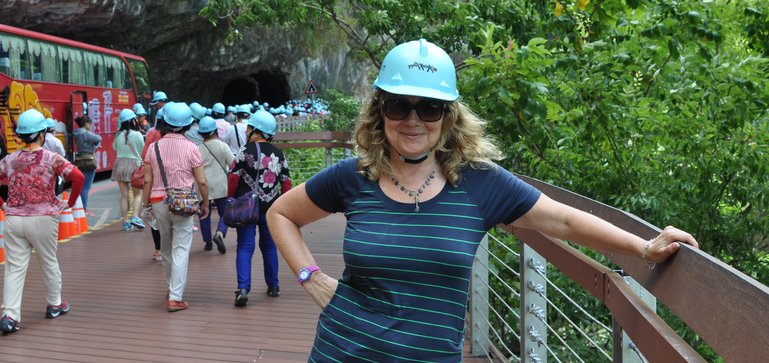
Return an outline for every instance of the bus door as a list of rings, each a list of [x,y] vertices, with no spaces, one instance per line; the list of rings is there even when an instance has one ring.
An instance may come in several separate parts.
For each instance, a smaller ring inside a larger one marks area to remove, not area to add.
[[[66,134],[67,156],[70,161],[74,161],[75,145],[73,135],[76,125],[74,121],[77,118],[87,114],[86,105],[87,95],[85,91],[74,91],[70,96],[70,108],[71,112],[67,115],[65,123],[66,123]]]

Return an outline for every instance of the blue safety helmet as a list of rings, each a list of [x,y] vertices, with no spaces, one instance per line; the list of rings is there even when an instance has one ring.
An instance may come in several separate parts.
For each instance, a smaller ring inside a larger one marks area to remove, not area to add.
[[[166,92],[161,91],[157,91],[153,93],[153,97],[149,103],[150,105],[154,105],[160,102],[164,102],[168,100],[168,98],[165,93]]]
[[[141,103],[135,103],[132,107],[132,109],[137,116],[147,115],[146,111]]]
[[[183,127],[187,126],[191,124],[193,120],[192,111],[186,103],[178,102],[172,104],[165,108],[164,115],[164,119],[167,124],[173,127]]]
[[[246,104],[237,106],[236,113],[245,113],[250,115],[251,113],[251,109],[249,105],[244,105]]]
[[[205,115],[206,110],[203,106],[196,102],[194,102],[189,105],[190,110],[191,108],[192,115],[193,117],[198,120],[202,119]]]
[[[199,124],[198,133],[202,134],[206,134],[217,130],[217,126],[215,121],[212,117],[208,116],[204,116],[200,121]]]
[[[125,122],[132,120],[136,118],[136,114],[130,109],[124,109],[120,111],[118,119],[119,123],[119,125],[124,123]]]
[[[29,109],[21,114],[18,119],[16,130],[15,129],[16,133],[22,135],[27,134],[31,134],[42,131],[46,130],[48,128],[45,116],[42,113],[35,109]]]
[[[235,112],[237,112],[237,108],[234,106],[228,106],[227,108],[227,112],[237,113]]]
[[[225,114],[226,113],[225,106],[221,103],[215,103],[212,107],[212,111],[215,113],[221,114]]]
[[[430,98],[448,101],[454,101],[458,99],[459,95],[456,85],[456,71],[452,60],[444,50],[434,44],[423,39],[401,44],[390,50],[383,60],[378,77],[372,85],[373,89],[379,88],[389,93]]]
[[[276,132],[276,120],[274,116],[268,112],[263,110],[258,110],[248,119],[247,124],[255,129],[260,131],[269,136],[274,136]]]
[[[54,131],[54,127],[55,128],[57,123],[56,120],[55,120],[51,118],[46,118],[46,121],[47,129],[49,132]]]

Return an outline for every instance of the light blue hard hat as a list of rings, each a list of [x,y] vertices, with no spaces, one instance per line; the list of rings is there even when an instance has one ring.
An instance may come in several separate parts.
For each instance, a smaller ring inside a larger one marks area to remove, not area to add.
[[[167,101],[168,99],[165,92],[161,91],[158,91],[154,92],[153,96],[150,102],[149,103],[150,105],[154,105],[162,101]]]
[[[434,44],[423,39],[401,44],[390,50],[383,60],[378,77],[372,85],[373,89],[379,88],[389,93],[423,97],[449,101],[454,101],[458,99],[459,95],[456,85],[456,71],[452,60],[444,50]]]
[[[16,130],[15,130],[17,134],[31,134],[42,131],[47,129],[47,124],[45,116],[36,109],[29,109],[21,114],[18,119],[17,124]]]
[[[203,106],[196,102],[194,102],[189,105],[190,110],[191,108],[192,115],[193,117],[198,120],[202,119],[205,115],[206,110]]]
[[[125,109],[121,110],[118,118],[119,124],[123,124],[125,122],[132,120],[136,118],[136,114],[130,109]]]
[[[244,105],[246,104],[237,106],[236,112],[239,113],[246,113],[250,115],[251,113],[251,109],[249,105]]]
[[[227,112],[237,113],[235,112],[237,112],[237,108],[234,106],[228,106],[227,108]]]
[[[212,111],[215,113],[221,114],[225,114],[226,110],[225,111],[225,106],[221,103],[215,103],[212,107]]]
[[[46,118],[46,122],[47,128],[49,131],[54,131],[52,130],[56,127],[57,121],[51,118]]]
[[[145,115],[147,114],[146,111],[141,103],[135,103],[132,107],[132,109],[137,116]]]
[[[199,124],[198,133],[202,134],[206,134],[217,130],[217,126],[215,121],[212,117],[208,116],[204,116],[200,121]]]
[[[268,135],[274,136],[276,132],[276,120],[274,116],[268,112],[263,110],[258,110],[248,119],[247,124],[255,129],[260,131]]]
[[[164,114],[164,119],[166,123],[174,127],[182,127],[187,126],[191,124],[193,120],[192,111],[186,103],[178,102],[172,104],[165,109]]]

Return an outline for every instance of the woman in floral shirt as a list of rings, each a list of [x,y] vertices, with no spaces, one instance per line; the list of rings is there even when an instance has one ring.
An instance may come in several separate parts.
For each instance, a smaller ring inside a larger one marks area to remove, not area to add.
[[[287,161],[280,149],[270,143],[276,131],[276,122],[274,116],[263,110],[254,113],[247,121],[246,137],[247,143],[240,150],[235,159],[236,164],[232,170],[228,195],[237,197],[258,188],[260,218],[257,225],[252,225],[237,228],[237,240],[236,265],[238,286],[236,291],[235,306],[242,307],[246,305],[251,287],[251,271],[252,259],[255,249],[256,227],[259,231],[259,246],[263,259],[265,281],[267,285],[267,294],[272,297],[280,296],[278,276],[278,256],[276,247],[268,229],[265,215],[267,211],[280,194],[287,192],[291,187],[291,180]],[[257,143],[261,153],[257,156]],[[251,185],[251,181],[255,181],[258,185]]]
[[[0,180],[9,185],[8,201],[0,200],[6,214],[5,227],[7,231],[5,245],[6,259],[3,289],[3,314],[0,320],[0,331],[6,334],[18,331],[21,318],[21,303],[26,274],[33,250],[41,268],[46,291],[46,318],[52,319],[67,313],[71,307],[66,301],[61,299],[61,274],[56,254],[59,223],[59,216],[64,209],[73,207],[79,197],[84,181],[84,175],[61,155],[42,148],[45,141],[46,127],[45,117],[39,111],[32,109],[26,111],[19,116],[16,132],[20,139],[25,143],[25,147],[12,153],[0,161]],[[54,193],[58,176],[72,182],[72,189],[68,201],[59,200]]]

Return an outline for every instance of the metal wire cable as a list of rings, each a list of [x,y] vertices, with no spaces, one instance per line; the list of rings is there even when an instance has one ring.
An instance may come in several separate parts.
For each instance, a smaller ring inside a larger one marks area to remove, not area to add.
[[[509,349],[496,329],[490,329],[494,334],[497,342],[501,344],[503,349],[506,350],[508,355],[515,358],[515,354]],[[481,332],[488,343],[494,344],[487,332]],[[521,337],[517,334],[515,330],[510,328],[509,325],[506,324],[511,333],[520,341]],[[486,323],[490,321],[488,317],[483,314],[479,309],[478,314],[482,315],[485,319]],[[489,352],[487,350],[487,357]],[[491,326],[491,324],[488,325]],[[486,351],[486,349],[483,350]]]

